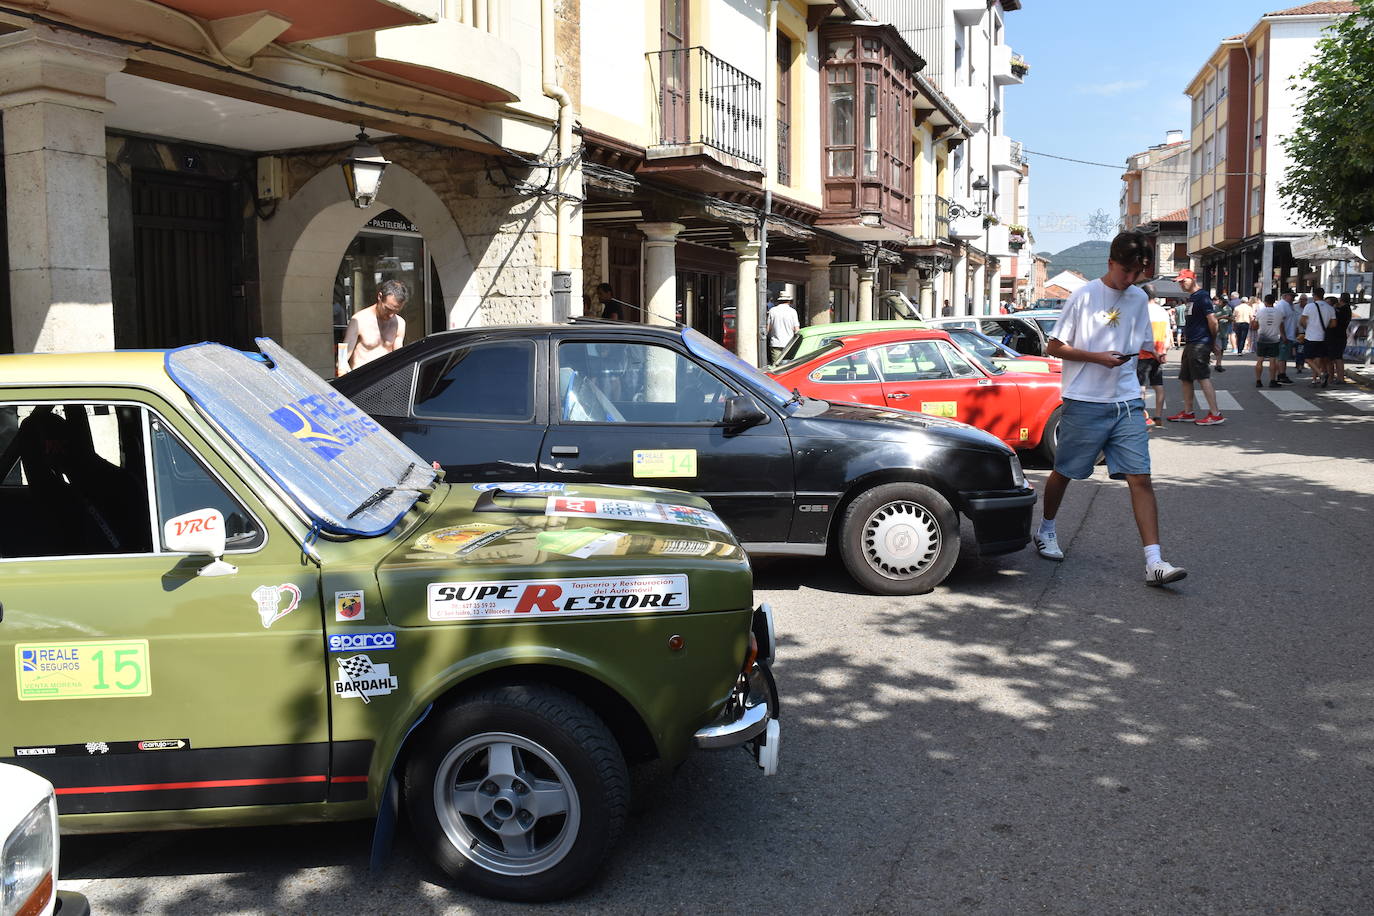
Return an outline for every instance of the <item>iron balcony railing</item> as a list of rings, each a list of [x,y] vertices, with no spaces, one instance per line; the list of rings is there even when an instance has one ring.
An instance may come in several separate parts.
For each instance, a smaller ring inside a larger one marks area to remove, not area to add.
[[[912,234],[919,239],[946,240],[950,238],[950,201],[942,196],[931,194],[923,194],[916,197],[916,217]]]
[[[683,48],[647,53],[657,94],[660,146],[705,145],[758,166],[763,165],[763,96],[761,83],[702,47]]]

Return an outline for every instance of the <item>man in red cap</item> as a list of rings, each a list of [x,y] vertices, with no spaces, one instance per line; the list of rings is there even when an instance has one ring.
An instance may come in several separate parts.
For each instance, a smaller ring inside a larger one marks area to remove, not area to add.
[[[1189,297],[1190,303],[1183,333],[1183,350],[1179,365],[1179,379],[1182,384],[1183,410],[1167,418],[1174,422],[1190,422],[1205,426],[1218,425],[1225,422],[1218,408],[1214,386],[1210,378],[1212,358],[1218,346],[1218,322],[1209,292],[1198,288],[1194,271],[1184,268],[1176,278],[1182,289]],[[1194,382],[1201,386],[1210,412],[1203,418],[1197,418],[1194,412]]]

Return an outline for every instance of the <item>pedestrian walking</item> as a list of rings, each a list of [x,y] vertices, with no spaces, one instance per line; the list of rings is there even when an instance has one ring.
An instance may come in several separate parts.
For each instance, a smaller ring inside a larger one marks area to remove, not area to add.
[[[953,316],[954,312],[950,300],[944,299],[941,311],[942,317],[948,317]]]
[[[1344,384],[1344,371],[1345,367],[1344,354],[1348,341],[1349,327],[1352,321],[1353,313],[1349,293],[1341,293],[1336,306],[1336,325],[1328,335],[1327,348],[1327,356],[1333,384]]]
[[[768,365],[774,365],[780,360],[784,349],[800,328],[798,315],[793,306],[793,294],[786,292],[778,293],[775,305],[767,311],[766,327],[768,342]]]
[[[1063,403],[1055,465],[1045,486],[1043,519],[1033,538],[1040,556],[1060,562],[1065,558],[1058,542],[1055,520],[1070,481],[1090,477],[1100,453],[1105,457],[1110,478],[1127,480],[1133,513],[1144,552],[1146,585],[1160,586],[1182,580],[1188,573],[1161,559],[1157,503],[1151,480],[1148,432],[1143,420],[1144,405],[1129,361],[1139,350],[1155,346],[1146,293],[1133,284],[1153,270],[1152,244],[1141,232],[1122,232],[1115,237],[1110,246],[1107,274],[1080,287],[1066,302],[1048,344],[1048,354],[1064,361],[1062,379]]]
[[[1327,387],[1329,383],[1325,353],[1325,343],[1328,324],[1335,325],[1335,309],[1326,302],[1324,287],[1314,287],[1313,298],[1305,307],[1299,318],[1299,339],[1312,369],[1311,387]]]
[[[1274,306],[1282,313],[1284,325],[1284,334],[1280,345],[1278,361],[1279,372],[1278,377],[1280,384],[1289,385],[1293,384],[1293,380],[1287,375],[1287,363],[1293,354],[1293,344],[1296,339],[1297,309],[1294,302],[1295,294],[1292,289],[1285,289]]]
[[[1214,303],[1215,313],[1217,317],[1217,333],[1214,350],[1215,354],[1215,372],[1221,372],[1226,371],[1222,363],[1222,357],[1228,343],[1233,312],[1231,301],[1218,296]],[[1235,298],[1235,293],[1231,293],[1232,297]]]
[[[1254,312],[1251,323],[1255,340],[1255,387],[1263,387],[1263,371],[1266,360],[1269,366],[1270,374],[1269,388],[1281,388],[1279,379],[1280,365],[1279,357],[1285,333],[1285,325],[1283,313],[1276,305],[1276,296],[1271,292],[1264,297],[1264,304]]]
[[[1143,404],[1147,387],[1154,391],[1154,417],[1146,410],[1146,427],[1157,428],[1163,421],[1166,396],[1163,382],[1162,367],[1170,344],[1169,311],[1165,309],[1162,299],[1155,298],[1149,300],[1148,311],[1154,347],[1142,347],[1137,355],[1136,372]]]
[[[1255,307],[1251,298],[1240,299],[1233,312],[1232,319],[1234,342],[1234,348],[1237,355],[1244,355]]]
[[[1190,422],[1205,426],[1219,425],[1226,421],[1218,409],[1215,390],[1211,378],[1211,363],[1216,344],[1217,324],[1211,298],[1206,291],[1198,288],[1194,272],[1185,268],[1176,278],[1184,292],[1189,294],[1190,305],[1183,334],[1184,340],[1178,375],[1182,388],[1183,409],[1167,418],[1174,422]],[[1208,406],[1208,415],[1198,419],[1194,412],[1194,384],[1201,387]]]

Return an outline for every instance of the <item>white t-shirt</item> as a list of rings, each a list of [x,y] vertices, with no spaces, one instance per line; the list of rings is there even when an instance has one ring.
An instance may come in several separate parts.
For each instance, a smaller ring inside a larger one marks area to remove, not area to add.
[[[1072,295],[1065,304],[1051,336],[1068,346],[1087,351],[1117,351],[1134,355],[1141,349],[1153,350],[1154,342],[1148,307],[1148,298],[1142,289],[1133,285],[1122,291],[1114,290],[1099,279],[1089,282]],[[1063,398],[1102,403],[1121,402],[1140,399],[1140,390],[1133,362],[1129,360],[1121,366],[1110,368],[1093,363],[1065,360],[1063,364],[1062,393]]]
[[[1302,315],[1307,319],[1302,329],[1306,340],[1312,342],[1322,342],[1325,338],[1325,324],[1328,316],[1324,314],[1326,310],[1315,301],[1309,303],[1304,307]]]
[[[1276,306],[1271,306],[1266,304],[1255,311],[1254,318],[1258,340],[1273,343],[1279,342],[1283,337],[1282,332],[1284,321],[1283,311]]]
[[[1286,336],[1290,341],[1296,339],[1298,318],[1299,314],[1296,304],[1280,298],[1275,305],[1283,316]]]
[[[767,317],[768,342],[770,346],[781,347],[786,345],[799,328],[799,319],[797,313],[791,304],[787,302],[775,304],[772,309],[768,310]]]

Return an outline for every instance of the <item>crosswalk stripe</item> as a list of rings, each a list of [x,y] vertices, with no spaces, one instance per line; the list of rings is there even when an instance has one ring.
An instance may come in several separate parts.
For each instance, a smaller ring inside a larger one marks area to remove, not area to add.
[[[1217,400],[1218,409],[1224,413],[1229,412],[1240,411],[1244,409],[1233,395],[1228,391],[1218,390],[1215,392]]]
[[[1325,393],[1328,398],[1343,402],[1360,410],[1374,412],[1374,393],[1353,390],[1329,391]]]
[[[1272,403],[1277,408],[1284,411],[1304,411],[1319,412],[1320,408],[1305,399],[1294,392],[1289,390],[1266,390],[1257,392]]]

